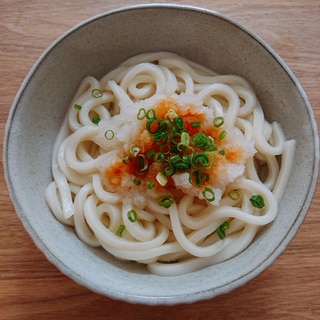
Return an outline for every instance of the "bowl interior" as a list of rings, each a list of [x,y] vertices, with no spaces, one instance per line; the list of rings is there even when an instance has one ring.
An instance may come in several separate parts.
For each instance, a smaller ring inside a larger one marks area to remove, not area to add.
[[[35,242],[51,262],[72,279],[96,292],[127,301],[150,304],[190,302],[210,298],[229,291],[253,278],[267,267],[282,252],[293,237],[305,217],[313,195],[317,177],[318,153],[317,129],[310,105],[301,87],[291,72],[276,54],[259,38],[244,28],[217,13],[198,8],[173,5],[136,6],[104,13],[77,26],[62,36],[43,54],[29,74],[17,96],[8,120],[4,150],[5,171],[9,190],[18,215]],[[222,74],[232,73],[244,76],[251,82],[261,102],[268,120],[280,122],[288,138],[294,138],[297,142],[295,165],[275,222],[259,235],[248,249],[233,259],[187,275],[165,278],[149,274],[141,265],[118,261],[100,249],[89,248],[79,240],[72,229],[57,222],[49,210],[44,199],[44,192],[51,179],[50,165],[52,146],[69,102],[83,77],[89,74],[99,78],[131,56],[148,51],[171,51],[204,65]]]

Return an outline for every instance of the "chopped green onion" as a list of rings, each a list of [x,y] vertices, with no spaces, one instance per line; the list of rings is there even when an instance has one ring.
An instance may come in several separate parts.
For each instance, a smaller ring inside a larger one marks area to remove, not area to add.
[[[98,124],[100,122],[101,118],[99,116],[95,115],[94,115],[92,119],[92,121],[94,124]]]
[[[167,183],[167,178],[163,173],[159,171],[156,176],[156,179],[161,186],[165,186]]]
[[[184,151],[184,155],[189,159],[194,155],[194,148],[190,146],[186,146],[183,150]]]
[[[75,109],[80,110],[82,109],[82,106],[78,104],[75,104],[74,107]]]
[[[220,141],[221,140],[227,135],[227,133],[224,129],[219,135],[218,137]]]
[[[132,146],[130,150],[130,154],[134,157],[136,157],[140,151],[140,148],[136,146]]]
[[[214,153],[204,152],[206,153],[198,153],[192,157],[192,164],[194,168],[205,170],[210,170],[213,166],[215,162],[215,157]]]
[[[226,153],[224,149],[221,149],[221,151],[220,149],[218,153],[224,156],[226,155]]]
[[[125,225],[121,224],[118,229],[116,233],[117,235],[121,237],[123,232],[125,229]]]
[[[208,136],[204,133],[197,133],[192,136],[192,143],[203,150],[208,151],[213,151],[217,150],[217,147],[214,140],[211,136]]]
[[[148,189],[150,190],[154,189],[155,183],[151,181],[150,180],[147,184]]]
[[[204,152],[205,151],[214,151],[218,150],[218,148],[214,140],[210,135],[208,138],[207,144],[203,147]]]
[[[253,207],[259,208],[263,208],[265,206],[264,199],[261,194],[260,196],[258,193],[258,195],[254,195],[249,199]]]
[[[184,122],[182,118],[181,117],[177,117],[173,119],[174,125],[177,131],[180,131],[184,129]]]
[[[209,181],[209,177],[210,177],[208,173],[203,173],[203,171],[201,177],[202,183],[207,182]]]
[[[216,230],[217,234],[222,241],[226,236],[225,231],[225,230],[229,228],[230,225],[228,221],[226,221],[220,225]]]
[[[189,168],[190,170],[190,165],[188,161],[183,160],[179,162],[178,162],[175,166],[176,171],[181,172],[186,172]]]
[[[189,181],[191,185],[196,186],[200,186],[202,182],[201,176],[201,172],[198,170],[191,170],[189,174]]]
[[[171,156],[168,160],[172,165],[176,165],[180,160],[181,162],[181,157],[177,154],[175,154]]]
[[[187,149],[188,147],[189,146],[181,142],[179,143],[178,144],[176,148],[177,148],[177,151],[182,152],[184,153]]]
[[[209,157],[204,153],[199,153],[195,155],[194,156],[192,159],[192,165],[196,168],[200,169],[205,168],[209,165]]]
[[[156,117],[155,111],[152,109],[151,109],[147,111],[146,114],[147,119],[151,119]]]
[[[92,96],[95,98],[101,98],[103,96],[103,92],[99,89],[93,89],[91,92]]]
[[[152,150],[149,150],[146,154],[147,158],[149,159],[153,158],[156,152],[153,148]]]
[[[174,166],[168,161],[164,161],[163,163],[162,161],[161,169],[161,173],[165,176],[172,176],[176,171]]]
[[[192,142],[195,146],[199,146],[200,147],[206,144],[207,144],[208,138],[208,136],[206,134],[202,133],[197,133],[192,136]]]
[[[233,200],[238,200],[240,197],[240,193],[236,190],[232,190],[228,192],[228,197]]]
[[[165,196],[160,196],[156,198],[155,197],[155,201],[157,202],[157,204],[166,208],[168,208],[175,202],[174,198],[170,195],[163,195]]]
[[[162,130],[160,130],[161,128],[161,124],[160,120],[159,120],[155,118],[150,118],[147,122],[146,127],[148,131],[152,134],[154,134]]]
[[[165,158],[164,153],[160,152],[157,152],[155,153],[153,158],[155,162],[159,163],[163,161]]]
[[[205,187],[202,193],[205,199],[209,202],[213,202],[215,199],[215,194],[213,190],[209,187]]]
[[[199,128],[201,124],[201,122],[199,121],[193,121],[191,125],[193,129],[194,128]]]
[[[186,132],[182,132],[181,135],[181,142],[179,143],[186,145],[187,147],[190,143],[190,137],[188,133]]]
[[[141,180],[138,178],[134,177],[133,182],[134,184],[138,186],[141,185]]]
[[[161,121],[160,127],[161,131],[167,132],[168,133],[172,131],[173,127],[173,126],[172,122],[166,119],[165,119]]]
[[[166,132],[158,132],[154,134],[154,140],[157,144],[162,145],[166,144],[168,140],[168,136]]]
[[[126,164],[130,164],[134,161],[133,160],[128,154],[126,157],[125,155],[122,159],[123,163]]]
[[[106,130],[104,135],[107,140],[111,140],[113,139],[115,135],[114,131],[109,129],[110,130]]]
[[[181,141],[181,133],[174,133],[171,138],[171,141],[173,145],[178,145]]]
[[[137,115],[137,119],[139,120],[143,120],[146,116],[146,112],[145,108],[140,108]]]
[[[143,154],[139,154],[138,157],[137,166],[137,170],[135,171],[139,174],[143,174],[147,172],[149,165],[147,157]]]
[[[171,109],[166,113],[166,117],[172,121],[173,120],[178,117],[178,114],[172,109]]]
[[[222,126],[224,123],[224,118],[221,116],[217,117],[213,120],[213,122],[214,126],[218,128]]]
[[[133,209],[131,209],[131,210],[127,212],[127,216],[129,221],[133,223],[137,221],[138,220],[138,216],[136,211]]]
[[[196,169],[192,169],[189,174],[189,181],[191,185],[195,186],[199,186],[204,183],[208,181],[209,179],[209,174]]]
[[[171,150],[171,148],[169,144],[164,144],[160,146],[160,149],[161,153],[166,154],[164,155],[170,154]]]

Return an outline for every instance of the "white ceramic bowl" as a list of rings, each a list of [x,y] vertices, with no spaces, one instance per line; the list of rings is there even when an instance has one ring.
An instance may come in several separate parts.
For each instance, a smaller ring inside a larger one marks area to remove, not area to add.
[[[293,238],[304,219],[311,202],[317,181],[319,154],[318,134],[313,113],[303,89],[293,74],[277,54],[264,42],[250,31],[220,14],[203,9],[186,6],[153,4],[129,7],[104,13],[78,25],[63,35],[46,50],[29,73],[16,97],[8,119],[4,144],[4,168],[9,191],[17,213],[26,229],[38,247],[53,264],[73,280],[95,292],[117,299],[135,303],[156,304],[175,304],[208,299],[229,291],[247,282],[259,274],[275,260]],[[100,77],[129,57],[145,51],[172,51],[204,65],[222,74],[232,73],[244,76],[251,82],[263,106],[267,119],[278,121],[282,124],[287,137],[297,139],[295,165],[282,201],[277,219],[257,237],[247,250],[230,260],[190,274],[172,277],[161,277],[150,274],[139,264],[118,261],[102,250],[90,248],[80,241],[73,230],[59,223],[53,216],[45,203],[44,192],[51,179],[50,161],[53,144],[68,104],[82,78],[87,75]]]

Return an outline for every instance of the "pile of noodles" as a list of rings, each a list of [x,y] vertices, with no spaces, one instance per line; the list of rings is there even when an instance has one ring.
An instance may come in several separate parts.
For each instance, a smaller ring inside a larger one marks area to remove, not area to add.
[[[177,275],[193,271],[229,259],[243,251],[252,241],[260,228],[272,222],[277,215],[279,202],[286,186],[294,160],[295,140],[286,140],[279,123],[270,123],[265,119],[262,107],[249,83],[243,78],[233,75],[218,75],[207,69],[172,53],[161,52],[142,54],[131,58],[99,80],[89,76],[83,80],[71,103],[56,140],[52,157],[52,169],[53,179],[46,191],[46,201],[57,219],[62,223],[73,226],[78,237],[89,246],[100,246],[116,257],[146,264],[150,272],[160,275]],[[153,141],[145,127],[149,117],[139,117],[141,113],[155,117],[162,112],[162,119],[173,113],[175,117],[201,119],[201,128],[205,128],[207,136],[220,147],[214,157],[214,164],[207,170],[205,182],[196,184],[190,182],[190,172],[177,172],[163,181],[157,161],[147,163],[147,174],[140,176],[129,170],[127,159],[141,154],[145,158]],[[213,128],[214,119],[222,119],[220,130]],[[214,130],[226,134],[221,140],[214,134]],[[172,201],[164,204],[157,200],[161,196]]]

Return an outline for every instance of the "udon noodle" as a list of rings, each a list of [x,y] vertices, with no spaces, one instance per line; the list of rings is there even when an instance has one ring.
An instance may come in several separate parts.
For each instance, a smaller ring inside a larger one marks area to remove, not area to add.
[[[146,265],[150,272],[165,276],[184,274],[230,259],[248,247],[259,230],[274,220],[292,168],[296,141],[286,139],[279,123],[266,121],[262,108],[250,84],[240,76],[230,75],[220,75],[172,53],[160,52],[141,54],[129,59],[99,80],[91,76],[84,78],[71,103],[55,142],[52,158],[52,171],[53,179],[46,191],[46,201],[57,219],[62,223],[73,226],[78,237],[89,246],[100,247],[119,259],[135,261]]]

